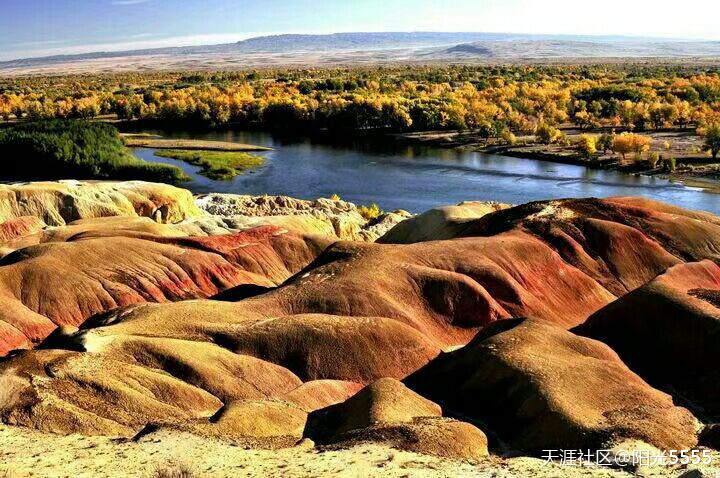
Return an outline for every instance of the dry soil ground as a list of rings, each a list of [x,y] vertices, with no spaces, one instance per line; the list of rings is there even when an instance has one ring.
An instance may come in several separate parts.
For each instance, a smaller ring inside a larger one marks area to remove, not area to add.
[[[302,446],[279,450],[250,450],[224,442],[171,431],[162,431],[147,435],[135,442],[131,441],[120,442],[104,437],[87,437],[78,435],[56,436],[20,428],[0,426],[0,478],[43,477],[151,477],[162,471],[190,470],[192,477],[319,477],[531,477],[629,477],[633,474],[607,468],[592,468],[543,466],[543,460],[524,457],[514,458],[492,457],[478,464],[465,463],[396,450],[377,444],[360,445],[346,450],[325,450]],[[643,476],[680,476],[688,469],[656,469],[641,472]],[[717,465],[701,468],[707,477],[720,476],[720,454],[714,454]]]

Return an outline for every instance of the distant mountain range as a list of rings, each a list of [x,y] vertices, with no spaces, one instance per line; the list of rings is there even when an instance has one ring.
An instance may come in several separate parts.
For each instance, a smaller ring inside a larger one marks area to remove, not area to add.
[[[244,51],[264,51],[269,52],[292,51],[375,49],[387,49],[417,47],[443,46],[479,42],[547,41],[551,40],[564,41],[594,41],[613,42],[622,41],[629,42],[660,41],[647,38],[645,39],[630,37],[611,37],[540,35],[468,32],[383,32],[379,33],[339,33],[323,35],[306,35],[290,34],[256,37],[236,43]]]
[[[230,44],[161,48],[141,50],[102,52],[23,59],[0,62],[0,73],[14,74],[65,71],[111,71],[121,69],[157,69],[228,68],[310,64],[321,65],[362,63],[450,61],[472,62],[493,59],[595,58],[641,58],[720,57],[720,42],[613,36],[545,35],[457,32],[388,32],[384,33],[340,33],[324,35],[302,35],[290,34],[256,37]],[[119,61],[108,62],[111,58]]]

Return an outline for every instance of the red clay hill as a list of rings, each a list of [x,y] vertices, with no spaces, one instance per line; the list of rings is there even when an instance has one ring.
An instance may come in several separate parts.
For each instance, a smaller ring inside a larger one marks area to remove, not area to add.
[[[353,242],[315,235],[306,230],[267,226],[221,235],[172,235],[183,228],[131,218],[104,218],[39,231],[30,219],[4,226],[9,252],[0,262],[0,354],[0,422],[53,432],[132,436],[149,426],[174,428],[260,446],[288,446],[307,436],[331,447],[375,440],[424,453],[479,459],[500,445],[534,454],[545,448],[600,448],[632,440],[663,449],[695,447],[702,428],[718,419],[718,351],[720,347],[720,218],[638,198],[549,200],[515,207],[464,205],[461,212],[447,208],[400,223],[375,242]]]

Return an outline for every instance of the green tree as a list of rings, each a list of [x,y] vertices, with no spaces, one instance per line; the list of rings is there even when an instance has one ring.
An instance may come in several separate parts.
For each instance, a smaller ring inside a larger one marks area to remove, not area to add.
[[[604,133],[600,135],[597,141],[597,147],[603,151],[603,154],[606,154],[608,150],[612,150],[614,138],[614,133]]]
[[[4,161],[4,177],[10,179],[112,179],[123,180],[140,179],[176,183],[188,179],[179,167],[168,165],[147,163],[132,155],[125,146],[116,129],[108,124],[78,120],[54,120],[26,123],[0,130],[0,148],[10,158],[22,158],[22,161]]]
[[[709,125],[702,133],[705,141],[705,147],[711,152],[713,159],[717,159],[718,154],[720,151],[720,124]]]

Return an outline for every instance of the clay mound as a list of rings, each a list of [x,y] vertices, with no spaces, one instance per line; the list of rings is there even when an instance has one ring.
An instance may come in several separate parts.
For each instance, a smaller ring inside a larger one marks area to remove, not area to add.
[[[206,301],[186,301],[166,305],[147,304],[93,318],[78,331],[55,335],[46,346],[67,349],[30,351],[8,358],[0,372],[1,380],[23,384],[0,405],[0,422],[30,426],[58,433],[104,434],[130,436],[149,423],[192,429],[210,435],[252,438],[266,438],[247,432],[233,421],[195,427],[194,422],[214,415],[225,403],[272,398],[295,404],[298,410],[308,411],[342,401],[357,390],[359,384],[326,380],[303,383],[291,370],[253,356],[228,350],[228,344],[216,339],[231,329],[242,330],[267,323],[261,315],[238,317],[236,304]],[[382,322],[335,319],[336,335],[347,334],[348,342],[340,346],[329,337],[319,339],[327,343],[307,341],[304,351],[297,345],[285,351],[289,368],[298,363],[316,367],[328,374],[371,376],[388,369],[402,377],[435,355],[437,350],[424,351],[422,343],[403,348],[403,327],[386,329]],[[299,326],[292,323],[306,321],[305,337],[315,328],[322,329],[323,317],[302,317],[290,323],[290,330]],[[283,330],[281,326],[277,331],[279,342],[269,347],[283,346]],[[203,315],[204,321],[188,320],[188,313]],[[161,337],[169,331],[185,339]],[[203,335],[203,331],[216,330],[215,337]],[[288,440],[272,439],[272,447]],[[296,339],[302,342],[304,337],[299,328]],[[383,353],[389,356],[381,361]]]
[[[624,439],[640,440],[661,449],[688,449],[696,444],[697,421],[687,410],[675,406],[670,396],[652,388],[626,367],[612,350],[600,342],[577,336],[545,321],[515,319],[495,323],[482,330],[472,342],[462,349],[442,356],[408,378],[405,382],[413,389],[453,410],[486,423],[513,446],[533,453],[551,449],[603,449]]]
[[[488,454],[486,435],[470,424],[441,418],[442,410],[438,405],[414,393],[397,380],[386,378],[374,382],[344,402],[313,412],[309,415],[304,435],[320,443],[347,447],[366,442],[383,442],[400,449],[442,456],[465,459],[478,459]]]
[[[457,237],[462,232],[465,223],[482,217],[487,214],[510,207],[505,204],[490,202],[477,202],[469,201],[452,206],[448,206],[432,209],[398,224],[384,234],[377,242],[389,244],[406,244],[434,240],[445,240]]]
[[[339,316],[382,317],[397,320],[425,335],[438,349],[465,344],[481,326],[499,318],[530,315],[570,327],[580,323],[597,310],[688,257],[707,255],[719,245],[707,243],[720,232],[716,217],[628,199],[538,202],[502,210],[462,224],[461,240],[419,243],[405,246],[337,243],[320,256],[307,270],[281,289],[244,302],[240,315],[262,310],[271,317],[318,313]],[[269,281],[243,280],[235,282],[266,286],[278,284],[312,260],[322,247],[289,241],[266,253],[259,246],[237,247],[235,235],[177,239],[154,237],[153,242],[222,254],[222,259],[248,271],[257,271]],[[91,237],[106,251],[118,249],[108,228],[77,224],[71,242],[88,244]],[[48,322],[42,317],[24,315],[25,326],[19,329],[41,337],[47,334]],[[22,336],[5,326],[4,341],[18,347]],[[134,231],[131,239],[147,241],[146,233]],[[153,224],[144,224],[144,228],[162,234]],[[674,241],[674,233],[687,238],[682,242]],[[78,313],[71,324],[83,320]],[[357,380],[357,377],[335,377],[324,377]],[[262,262],[273,256],[270,266]],[[111,267],[127,269],[123,263]],[[69,239],[59,232],[54,236]],[[116,304],[138,302],[134,299]],[[90,313],[101,311],[93,307]]]
[[[322,409],[314,411],[309,415],[305,435],[317,442],[324,443],[332,442],[345,433],[351,430],[362,429],[380,423],[386,424],[391,423],[409,422],[418,417],[437,417],[442,416],[442,410],[438,405],[422,397],[409,389],[399,381],[389,378],[383,378],[372,383],[344,402]]]
[[[233,233],[259,227],[270,226],[285,229],[299,234],[318,235],[337,238],[336,231],[332,225],[326,221],[311,215],[298,215],[296,216],[267,216],[259,217],[237,216],[226,217],[216,216],[207,216],[188,220],[175,226],[176,228],[192,236],[217,235]]]
[[[301,439],[308,413],[289,403],[275,400],[261,400],[249,401],[245,400],[230,403],[221,409],[215,416],[210,419],[210,423],[188,427],[191,431],[206,436],[211,436],[240,442],[247,446],[262,448],[276,448],[292,446]]]
[[[282,396],[283,400],[293,404],[308,412],[314,411],[323,408],[345,401],[363,388],[362,384],[354,382],[335,380],[314,380],[305,383],[293,390]]]
[[[706,261],[684,264],[673,267],[647,284],[617,300],[594,314],[583,324],[574,330],[578,333],[601,341],[611,346],[632,369],[651,383],[683,396],[693,404],[700,416],[720,417],[720,372],[717,367],[720,362],[720,268],[714,262]]]
[[[45,227],[40,220],[34,217],[25,217],[10,221],[9,223],[22,220],[33,221],[37,226],[25,231],[19,231],[15,237],[4,240],[0,239],[0,258],[18,250],[28,247],[50,242],[67,242],[79,239],[113,237],[144,238],[149,235],[163,237],[171,237],[176,238],[196,235],[206,236],[202,231],[177,225],[159,223],[152,219],[146,217],[112,216],[77,220],[60,227]],[[230,230],[223,233],[229,234]]]
[[[715,450],[720,450],[720,424],[711,424],[706,426],[705,426],[699,436],[699,444],[706,447],[711,448]]]
[[[186,301],[167,305],[149,305],[115,311],[88,321],[74,340],[84,344],[108,340],[114,337],[147,336],[182,341],[193,341],[217,344],[234,353],[256,357],[288,369],[305,381],[325,379],[349,381],[364,383],[389,375],[402,378],[426,363],[440,352],[425,336],[400,322],[384,318],[362,318],[315,315],[288,316],[268,319],[262,307],[253,312],[243,307],[248,300],[238,304],[207,301]]]
[[[33,216],[40,219],[49,226],[61,226],[78,219],[113,216],[142,216],[152,218],[159,222],[175,223],[202,214],[189,191],[164,184],[138,181],[120,182],[82,182],[70,180],[66,181],[24,183],[0,185],[0,222],[24,216]]]
[[[640,198],[611,198],[607,199],[574,199],[534,202],[488,214],[479,219],[462,223],[456,231],[455,237],[495,237],[511,231],[523,231],[531,234],[558,253],[564,261],[586,274],[616,296],[621,296],[651,280],[667,268],[682,262],[706,259],[720,260],[720,218],[708,213],[695,212]]]
[[[82,343],[84,350],[120,361],[150,369],[164,372],[189,384],[209,392],[224,402],[243,399],[256,399],[283,395],[297,389],[302,383],[299,378],[290,371],[280,366],[264,361],[252,356],[237,354],[212,344],[201,342],[171,340],[155,337],[131,336],[101,337],[90,337],[77,334],[76,340]]]
[[[357,315],[389,317],[406,323],[429,337],[441,348],[467,343],[478,328],[494,320],[519,315],[529,315],[568,325],[580,323],[588,315],[614,299],[613,295],[585,274],[564,262],[550,247],[523,231],[513,231],[493,237],[419,243],[410,245],[369,245],[353,243],[337,243],[330,247],[310,266],[307,274],[296,278],[281,289],[256,299],[268,303],[282,296],[281,304],[292,303],[292,312],[319,312],[338,315]]]
[[[6,424],[28,426],[55,433],[74,433],[119,436],[132,436],[149,424],[192,430],[206,435],[239,438],[299,437],[302,433],[307,412],[285,401],[281,406],[269,398],[283,396],[297,390],[302,381],[286,369],[250,356],[235,354],[215,344],[144,337],[88,337],[79,332],[66,339],[84,352],[64,350],[35,350],[15,355],[0,364],[0,385],[4,386],[0,399],[0,421]],[[264,420],[264,426],[252,431],[253,421]],[[294,423],[292,433],[279,432],[288,429],[288,423]]]
[[[47,225],[41,220],[32,216],[22,216],[0,223],[0,242],[4,242],[13,240],[40,232]]]
[[[255,356],[287,368],[304,380],[332,379],[365,383],[386,376],[403,377],[415,370],[437,355],[439,351],[428,339],[416,330],[393,319],[367,317],[363,318],[302,314],[257,322],[237,331],[232,336],[214,337],[236,352]]]
[[[151,224],[123,226],[125,236],[114,236],[110,228],[77,224],[75,233],[56,232],[56,242],[45,242],[8,255],[0,264],[0,290],[4,300],[0,336],[7,350],[36,343],[56,327],[47,314],[69,314],[56,321],[80,326],[80,331],[57,333],[45,346],[89,364],[96,363],[113,382],[98,389],[79,374],[47,374],[44,365],[51,350],[27,351],[7,360],[1,376],[27,384],[4,400],[3,422],[11,419],[39,428],[110,434],[156,422],[178,426],[209,418],[225,404],[246,400],[286,400],[307,411],[342,400],[350,388],[312,383],[329,380],[367,384],[381,377],[400,379],[429,363],[439,352],[468,344],[482,327],[513,317],[533,316],[532,329],[511,346],[502,338],[519,334],[525,327],[489,338],[504,346],[498,356],[475,343],[450,357],[479,356],[483,358],[428,378],[428,392],[480,396],[464,413],[481,418],[498,406],[512,442],[528,448],[570,443],[595,444],[618,437],[639,438],[657,446],[687,446],[692,417],[630,372],[606,346],[562,330],[576,325],[623,294],[688,258],[713,252],[719,226],[715,217],[625,199],[601,200],[547,201],[498,211],[462,224],[461,238],[408,244],[376,244],[312,238],[269,227],[212,237],[168,237]],[[237,288],[221,301],[203,300],[233,286],[252,284],[254,292]],[[142,377],[143,390],[159,390],[160,395],[139,391],[124,378],[130,373]],[[139,393],[132,410],[108,397]],[[528,434],[513,412],[522,406],[530,426]],[[678,223],[686,226],[683,242],[671,238]],[[191,410],[177,402],[185,393],[193,396]],[[515,383],[523,396],[500,392]],[[31,373],[23,363],[32,361],[41,364]],[[324,386],[330,391],[325,403],[318,395]],[[477,369],[485,381],[466,375]],[[62,412],[42,412],[63,403]],[[542,435],[545,424],[558,433]],[[546,377],[536,384],[528,376]]]
[[[188,384],[163,372],[116,360],[111,357],[56,350],[37,350],[17,356],[0,364],[0,383],[4,392],[0,398],[0,420],[5,424],[31,427],[47,432],[68,434],[73,433],[119,436],[132,436],[148,423],[186,423],[191,420],[212,417],[223,403],[208,392]]]
[[[250,283],[269,287],[277,285],[312,261],[328,243],[325,239],[303,238],[274,228],[264,228],[237,234],[207,238],[168,238],[135,232],[130,237],[114,236],[108,231],[79,233],[65,238],[68,242],[49,242],[25,248],[7,255],[0,264],[0,293],[4,306],[0,312],[0,356],[15,348],[28,347],[41,341],[58,325],[80,325],[90,316],[135,303],[176,301],[211,296],[236,285]]]
[[[143,237],[148,235],[174,238],[190,236],[177,225],[159,223],[150,218],[144,217],[134,217],[117,216],[111,217],[82,219],[69,223],[65,226],[46,230],[40,239],[38,243],[53,242],[65,242],[81,238],[94,238],[120,236],[125,237]]]
[[[424,454],[459,460],[479,461],[489,456],[487,437],[483,432],[472,424],[447,418],[435,417],[420,417],[406,423],[389,423],[372,425],[366,428],[353,430],[346,433],[334,444],[333,448],[347,448],[364,443],[383,443],[394,448]]]
[[[302,272],[278,288],[234,304],[234,318],[230,321],[227,314],[209,321],[205,306],[186,307],[185,323],[192,324],[192,331],[174,322],[158,322],[156,309],[143,308],[130,314],[118,313],[111,326],[97,332],[104,334],[140,334],[151,328],[157,336],[187,340],[205,340],[219,343],[236,352],[254,355],[289,368],[305,380],[332,379],[368,382],[383,376],[401,378],[434,356],[437,350],[468,343],[479,327],[497,319],[526,314],[573,326],[615,298],[585,275],[564,263],[550,248],[525,233],[517,232],[497,238],[470,238],[449,243],[433,242],[402,246],[342,242],[333,244]],[[336,352],[336,340],[348,341],[348,361]],[[267,318],[265,323],[236,325],[248,318]]]

